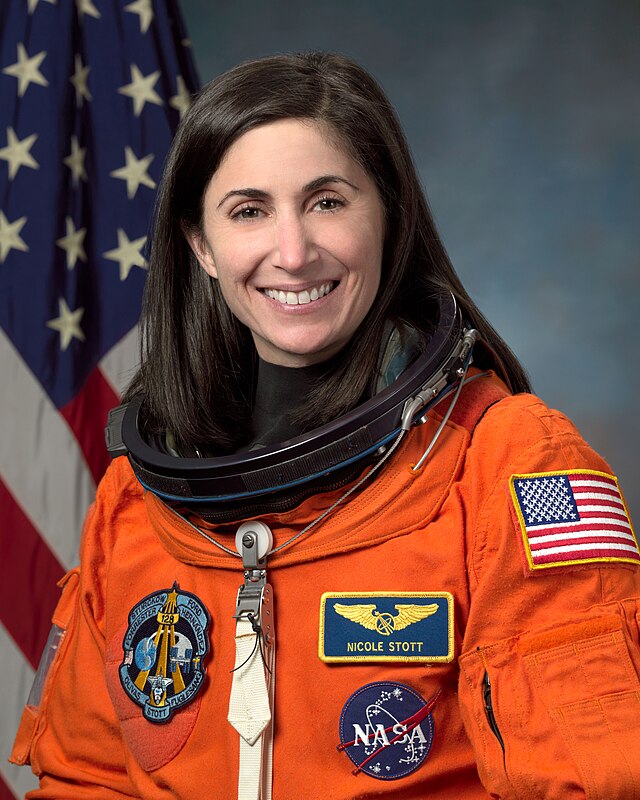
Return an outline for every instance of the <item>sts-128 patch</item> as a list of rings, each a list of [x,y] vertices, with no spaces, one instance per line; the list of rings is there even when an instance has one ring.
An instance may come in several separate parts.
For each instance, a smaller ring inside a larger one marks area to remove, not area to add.
[[[410,687],[399,682],[371,682],[352,694],[344,705],[339,724],[340,744],[337,749],[345,752],[356,767],[352,774],[356,775],[362,772],[380,780],[394,780],[410,774],[423,764],[430,752],[434,735],[434,724],[431,712],[440,696],[440,690],[428,701]]]
[[[143,709],[144,717],[152,722],[163,723],[168,721],[172,713],[193,700],[202,687],[205,677],[204,660],[209,648],[208,636],[209,614],[200,600],[195,595],[182,591],[175,582],[171,589],[163,589],[144,598],[132,608],[128,618],[129,625],[123,641],[124,658],[119,670],[120,681],[127,695]]]
[[[321,596],[319,635],[319,658],[326,662],[419,662],[426,663],[449,662],[454,658],[453,636],[453,596],[447,592],[327,592]]]

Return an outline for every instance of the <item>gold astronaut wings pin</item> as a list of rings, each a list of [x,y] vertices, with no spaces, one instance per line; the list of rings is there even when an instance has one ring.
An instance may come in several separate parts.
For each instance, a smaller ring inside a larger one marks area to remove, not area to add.
[[[339,614],[355,623],[362,625],[366,629],[375,630],[382,635],[388,636],[394,631],[401,630],[436,613],[439,607],[436,603],[426,605],[408,604],[396,604],[395,608],[399,613],[395,616],[385,612],[378,612],[376,604],[363,604],[347,605],[336,603],[333,609]]]

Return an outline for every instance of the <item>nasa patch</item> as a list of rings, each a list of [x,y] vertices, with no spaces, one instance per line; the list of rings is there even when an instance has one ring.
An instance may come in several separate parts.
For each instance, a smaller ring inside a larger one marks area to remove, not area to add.
[[[171,589],[163,589],[144,598],[132,608],[128,617],[128,627],[123,642],[124,657],[119,669],[120,681],[127,695],[142,708],[144,717],[152,722],[163,723],[168,721],[172,713],[193,700],[202,687],[205,677],[204,660],[209,648],[207,631],[210,619],[207,610],[195,595],[181,591],[175,582]]]
[[[340,742],[337,750],[344,751],[355,765],[354,775],[363,772],[372,777],[383,780],[394,780],[410,774],[423,764],[430,752],[434,734],[434,724],[431,712],[440,694],[441,689],[427,702],[411,687],[395,682],[373,682],[362,687],[349,697],[342,711],[339,728]]]

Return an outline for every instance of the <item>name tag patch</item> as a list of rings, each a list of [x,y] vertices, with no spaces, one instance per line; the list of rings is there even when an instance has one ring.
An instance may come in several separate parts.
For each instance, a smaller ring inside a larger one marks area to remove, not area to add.
[[[346,702],[341,715],[339,728],[340,742],[337,750],[345,752],[356,767],[352,774],[363,773],[380,780],[395,780],[413,772],[424,763],[431,749],[434,733],[434,724],[431,712],[439,696],[439,691],[427,702],[411,687],[395,682],[376,682],[360,687]]]
[[[319,632],[319,658],[325,662],[384,662],[388,661],[411,662],[450,662],[454,657],[453,636],[453,596],[447,592],[391,592],[340,593],[328,592],[321,597]]]

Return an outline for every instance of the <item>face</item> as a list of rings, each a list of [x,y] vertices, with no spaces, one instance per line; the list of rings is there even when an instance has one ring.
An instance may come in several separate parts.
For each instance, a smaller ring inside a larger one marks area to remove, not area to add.
[[[189,241],[202,267],[216,280],[232,313],[251,330],[258,354],[267,362],[294,367],[322,362],[343,349],[371,307],[379,287],[384,233],[384,211],[374,182],[343,148],[337,145],[322,127],[308,121],[284,120],[258,127],[241,136],[229,149],[207,187],[204,198],[203,236],[189,236]]]

